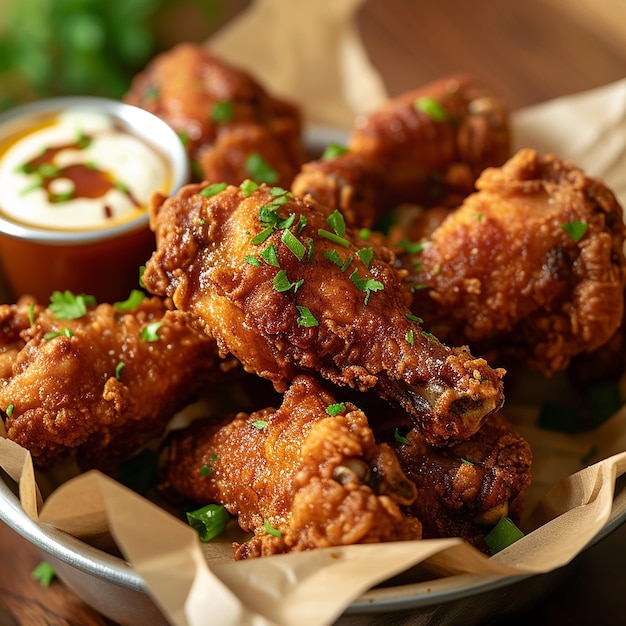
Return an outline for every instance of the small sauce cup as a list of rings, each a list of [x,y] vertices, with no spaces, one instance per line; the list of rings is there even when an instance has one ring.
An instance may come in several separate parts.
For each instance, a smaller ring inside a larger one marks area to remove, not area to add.
[[[28,294],[45,304],[54,290],[93,294],[99,302],[113,302],[124,299],[139,283],[139,270],[155,248],[154,234],[149,230],[148,200],[154,191],[170,196],[189,180],[190,171],[188,158],[180,138],[164,121],[143,109],[112,99],[92,97],[67,97],[47,99],[19,107],[0,115],[0,261],[6,285],[5,300]]]

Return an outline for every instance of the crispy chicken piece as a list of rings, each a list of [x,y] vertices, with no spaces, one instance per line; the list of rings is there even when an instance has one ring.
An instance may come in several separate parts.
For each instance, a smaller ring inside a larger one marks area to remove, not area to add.
[[[340,209],[349,223],[362,227],[370,227],[377,218],[402,202],[425,206],[458,204],[461,199],[474,190],[474,182],[482,170],[489,166],[500,165],[510,156],[510,131],[506,107],[469,76],[459,75],[439,80],[390,100],[373,113],[358,118],[347,142],[348,151],[330,159],[321,159],[304,164],[301,172],[293,182],[292,191],[300,197],[310,194],[327,206]]]
[[[221,191],[191,184],[169,199],[155,198],[151,211],[151,222],[157,238],[157,250],[149,260],[142,280],[153,294],[171,297],[176,307],[188,313],[198,326],[216,339],[223,354],[230,352],[242,362],[246,369],[272,381],[282,391],[298,373],[316,373],[334,383],[363,390],[374,389],[381,396],[399,403],[412,415],[429,442],[437,444],[463,439],[477,430],[485,417],[503,404],[502,370],[492,370],[484,359],[475,359],[465,347],[451,349],[421,330],[418,321],[409,314],[406,295],[389,249],[378,245],[370,247],[349,229],[344,231],[342,217],[311,199],[299,200],[286,191],[264,185],[253,191],[230,186]]]
[[[431,447],[416,429],[410,429],[403,442],[391,436],[387,437],[408,477],[416,485],[419,495],[407,510],[423,523],[423,538],[461,537],[483,551],[488,551],[483,538],[504,515],[518,524],[522,515],[525,493],[531,482],[532,450],[525,439],[516,432],[507,417],[499,412],[486,419],[478,432],[464,441],[448,447]],[[406,419],[404,426],[399,427],[399,432],[405,432],[411,425]]]
[[[77,454],[82,468],[99,467],[107,471],[150,439],[161,435],[173,414],[192,401],[213,381],[223,376],[215,342],[189,328],[180,312],[168,311],[159,298],[148,298],[132,311],[124,313],[108,303],[86,309],[86,314],[78,319],[58,319],[50,308],[40,307],[34,321],[20,335],[24,345],[14,359],[11,376],[0,389],[0,407],[5,418],[8,437],[29,450],[38,466],[47,467],[72,454]]]
[[[130,89],[124,98],[127,102],[148,110],[164,120],[184,138],[190,158],[198,162],[203,179],[212,182],[227,181],[237,185],[246,178],[261,180],[288,186],[306,158],[301,141],[301,119],[299,109],[287,102],[271,96],[252,76],[216,57],[200,44],[182,43],[155,57],[142,72],[133,79]],[[263,164],[262,169],[254,160]]]
[[[469,344],[478,355],[495,349],[499,358],[525,362],[549,375],[566,367],[574,355],[592,351],[607,342],[619,327],[623,315],[626,266],[623,249],[626,232],[621,208],[614,195],[602,182],[589,177],[577,167],[553,155],[541,156],[531,149],[520,150],[501,168],[489,168],[479,178],[476,191],[436,229],[422,251],[412,258],[417,268],[409,280],[415,289],[412,311],[424,319],[424,326],[444,341]]]
[[[400,540],[420,539],[422,526],[417,518],[403,514],[400,507],[411,503],[416,497],[415,487],[405,477],[389,445],[376,443],[364,413],[350,403],[338,405],[333,395],[324,390],[311,378],[299,375],[286,391],[279,409],[270,408],[249,414],[241,413],[223,425],[210,420],[198,420],[186,429],[174,432],[165,444],[165,478],[161,488],[166,492],[173,489],[200,504],[222,503],[228,512],[237,517],[240,528],[255,533],[251,539],[235,546],[237,559],[332,546]]]

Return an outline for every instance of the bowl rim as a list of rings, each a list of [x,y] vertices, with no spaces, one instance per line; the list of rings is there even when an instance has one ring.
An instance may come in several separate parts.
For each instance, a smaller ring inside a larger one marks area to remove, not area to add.
[[[83,110],[102,112],[109,114],[163,155],[172,166],[172,183],[168,194],[172,194],[189,181],[191,168],[186,150],[181,139],[171,126],[156,115],[135,105],[111,98],[95,96],[63,96],[43,99],[17,106],[0,114],[0,139],[5,124],[18,122],[23,117],[25,121],[30,117],[49,113],[53,114],[68,108],[78,108]],[[135,232],[145,227],[149,221],[149,214],[147,210],[141,215],[108,228],[100,228],[92,230],[58,231],[20,224],[9,219],[0,214],[0,235],[42,244],[55,245],[82,245],[111,239]]]

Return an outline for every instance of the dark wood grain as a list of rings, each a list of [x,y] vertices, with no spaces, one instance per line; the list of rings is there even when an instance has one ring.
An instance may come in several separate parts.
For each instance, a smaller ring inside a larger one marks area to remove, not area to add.
[[[615,38],[605,38],[584,19],[557,10],[554,3],[542,0],[370,0],[358,12],[358,26],[373,63],[380,71],[390,94],[395,95],[433,79],[458,71],[470,72],[487,84],[513,108],[592,88],[626,77],[626,46],[617,44]],[[43,588],[29,575],[40,559],[36,549],[0,522],[0,626],[68,626],[113,626],[110,622],[84,604],[57,579],[49,588]],[[607,592],[599,598],[605,605],[602,623],[617,623],[619,604],[611,606],[616,585],[626,586],[626,579],[616,566],[619,553],[626,554],[626,531],[622,530],[603,547],[584,557],[582,567],[573,582],[577,604],[571,605],[569,589],[561,590],[522,618],[536,624],[573,625],[594,623],[594,593]],[[168,33],[170,44],[186,38],[184,29]],[[193,36],[203,36],[195,29],[191,29]]]

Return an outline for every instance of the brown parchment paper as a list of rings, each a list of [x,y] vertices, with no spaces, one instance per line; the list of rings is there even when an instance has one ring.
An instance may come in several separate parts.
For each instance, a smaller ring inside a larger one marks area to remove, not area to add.
[[[109,533],[127,560],[147,584],[151,595],[171,623],[177,626],[215,624],[220,626],[281,625],[325,626],[334,622],[351,602],[376,585],[423,562],[434,577],[464,574],[481,577],[519,576],[550,571],[569,563],[614,518],[626,512],[626,497],[615,497],[616,478],[626,472],[626,407],[594,432],[571,436],[536,428],[537,397],[531,392],[507,409],[534,450],[533,475],[523,526],[527,536],[490,559],[458,538],[351,546],[235,562],[227,539],[202,546],[195,531],[183,522],[99,472],[90,472],[70,478],[42,499],[29,453],[0,435],[0,466],[18,483],[25,514],[87,540]],[[370,65],[352,19],[362,0],[258,0],[206,44],[218,53],[255,73],[271,90],[304,106],[305,120],[348,128],[358,112],[376,107],[386,96],[380,77]],[[532,147],[573,160],[591,174],[605,179],[625,205],[626,179],[626,80],[599,89],[535,106],[513,114],[515,147]],[[584,468],[580,461],[593,446],[596,462]]]

